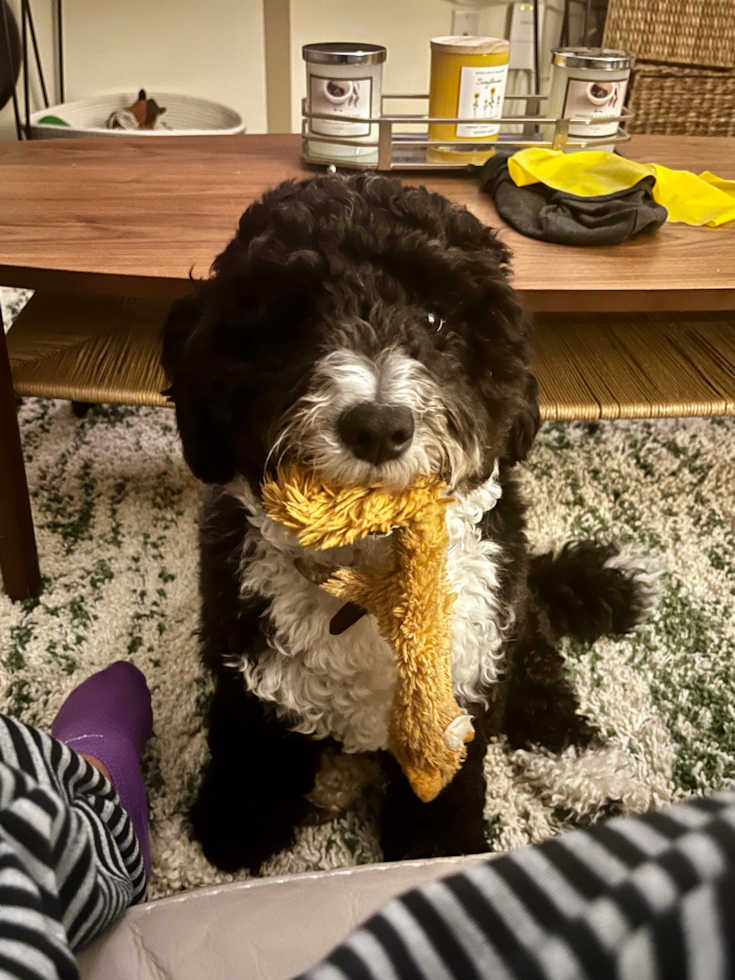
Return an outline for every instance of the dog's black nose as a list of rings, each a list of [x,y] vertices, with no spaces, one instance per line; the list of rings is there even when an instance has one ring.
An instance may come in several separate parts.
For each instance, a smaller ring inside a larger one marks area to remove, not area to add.
[[[383,405],[373,402],[366,402],[357,405],[342,414],[338,422],[338,431],[341,438],[356,457],[376,465],[399,458],[410,446],[414,432],[414,420],[412,412],[408,407],[399,405]]]

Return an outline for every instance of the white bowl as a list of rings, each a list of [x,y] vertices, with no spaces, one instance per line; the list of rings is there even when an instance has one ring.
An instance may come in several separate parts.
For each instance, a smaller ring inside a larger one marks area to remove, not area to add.
[[[247,127],[239,113],[218,103],[186,95],[151,92],[147,95],[167,110],[158,120],[154,130],[107,129],[105,124],[108,117],[136,101],[137,93],[99,96],[51,107],[32,113],[30,131],[32,139],[102,136],[137,136],[149,137],[195,135],[230,135],[243,133]],[[56,116],[70,125],[64,126],[39,122],[46,116]]]

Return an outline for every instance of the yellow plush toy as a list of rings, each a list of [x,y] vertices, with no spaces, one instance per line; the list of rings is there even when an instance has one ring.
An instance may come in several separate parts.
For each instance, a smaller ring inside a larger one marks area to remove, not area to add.
[[[397,759],[417,796],[425,803],[433,800],[459,769],[466,755],[466,745],[474,736],[471,719],[460,709],[452,695],[450,625],[454,596],[450,591],[446,571],[447,540],[444,511],[449,499],[444,483],[423,478],[404,491],[392,494],[379,487],[330,488],[315,475],[292,467],[281,470],[276,480],[263,485],[263,500],[270,517],[297,533],[301,545],[321,550],[350,544],[368,534],[395,531],[393,553],[388,567],[366,569],[340,568],[320,586],[332,595],[361,606],[376,617],[379,630],[395,654],[398,676],[389,725],[389,749]]]

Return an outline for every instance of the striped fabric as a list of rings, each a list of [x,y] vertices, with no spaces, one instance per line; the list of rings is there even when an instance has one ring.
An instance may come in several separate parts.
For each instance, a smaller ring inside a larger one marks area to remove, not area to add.
[[[64,980],[79,977],[72,950],[82,947],[127,907],[145,898],[146,882],[142,859],[129,816],[120,808],[117,796],[109,781],[81,757],[53,738],[0,714],[0,978]]]
[[[719,980],[735,976],[735,792],[697,800],[638,818],[620,818],[507,855],[406,894],[369,920],[319,966],[304,975],[302,980],[501,980],[575,980],[582,977],[592,980]]]

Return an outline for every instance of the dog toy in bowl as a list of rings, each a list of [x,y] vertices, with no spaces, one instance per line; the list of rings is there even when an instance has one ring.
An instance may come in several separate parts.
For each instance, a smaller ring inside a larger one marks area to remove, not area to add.
[[[276,480],[265,483],[262,492],[266,510],[273,519],[296,533],[302,546],[319,550],[348,545],[371,534],[393,532],[394,546],[388,564],[374,568],[338,568],[321,586],[330,594],[360,606],[376,617],[380,632],[392,649],[396,660],[398,679],[390,714],[388,747],[400,764],[414,792],[424,803],[433,800],[459,769],[466,755],[466,744],[475,737],[470,717],[458,707],[452,692],[450,626],[454,596],[450,591],[446,573],[447,537],[444,511],[449,499],[446,486],[438,480],[421,479],[405,490],[392,494],[379,486],[346,488],[329,487],[314,474],[290,466],[279,471]]]

